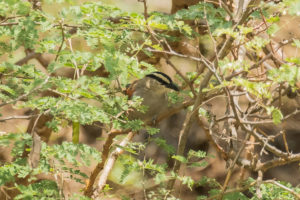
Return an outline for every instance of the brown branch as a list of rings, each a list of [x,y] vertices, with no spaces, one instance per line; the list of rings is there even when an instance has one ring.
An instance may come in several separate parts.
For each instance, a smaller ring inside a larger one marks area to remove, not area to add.
[[[84,195],[90,197],[92,196],[93,192],[93,186],[98,175],[101,171],[103,169],[104,165],[106,162],[107,161],[110,148],[113,142],[113,139],[118,135],[124,134],[128,133],[128,131],[124,131],[114,130],[109,133],[103,146],[103,148],[101,158],[101,162],[97,164],[97,165],[92,172],[90,176],[86,186],[84,190]]]
[[[32,138],[32,142],[31,149],[29,155],[28,160],[27,160],[30,167],[33,168],[37,167],[39,163],[40,159],[41,146],[42,146],[41,142],[41,138],[40,137],[35,131],[35,129],[39,120],[42,115],[42,113],[40,113],[36,118],[35,120],[30,134],[31,134]]]
[[[138,1],[143,3],[144,7],[144,17],[146,21],[148,18],[148,13],[147,0],[138,0]]]
[[[202,62],[202,59],[197,57],[186,55],[178,53],[174,51],[170,51],[160,50],[149,48],[145,48],[145,50],[156,53],[164,53],[170,55],[176,56],[178,57],[187,58],[195,61]]]
[[[46,69],[48,67],[49,63],[50,62],[43,57],[43,56],[44,55],[40,53],[35,57],[31,59],[35,59]],[[31,49],[27,49],[25,50],[29,53],[27,54],[35,53],[35,51]]]
[[[189,131],[191,127],[192,122],[195,117],[198,113],[197,112],[199,108],[199,105],[201,105],[204,99],[204,94],[202,91],[207,85],[211,77],[212,73],[207,73],[203,78],[203,79],[200,86],[198,95],[197,95],[193,108],[193,110],[188,112],[184,121],[183,126],[179,134],[179,139],[177,152],[176,154],[182,156],[184,152],[186,144]],[[176,159],[173,167],[173,171],[176,173],[178,173],[181,165],[181,163],[177,160]],[[167,188],[170,190],[174,187],[175,181],[175,179],[171,179],[168,183],[168,184]]]
[[[235,21],[238,21],[240,18],[241,17],[244,6],[244,2],[245,4],[244,0],[240,0],[239,2],[238,0],[237,12],[236,10],[235,17]]]
[[[127,133],[131,130],[115,130],[110,133],[109,133],[107,138],[103,147],[101,163],[98,163],[98,164],[93,171],[87,183],[84,193],[85,196],[91,197],[93,191],[92,190],[95,180],[98,175],[103,168],[104,165],[108,157],[109,150],[112,143],[113,138],[118,135]],[[158,123],[164,119],[165,119],[185,108],[186,108],[194,103],[194,100],[191,99],[179,104],[172,107],[167,111],[158,116],[156,121],[154,122]],[[148,125],[152,125],[153,121],[151,120],[152,121],[147,121],[144,123]]]
[[[31,52],[23,58],[16,62],[15,65],[21,65],[19,66],[26,64],[29,60],[34,59],[40,56],[42,54],[34,52]]]
[[[9,22],[7,23],[1,23],[0,26],[8,26],[17,25],[20,23],[16,22]]]
[[[288,143],[287,142],[285,130],[283,130],[281,131],[283,139],[286,152],[289,153]]]
[[[263,163],[259,162],[258,162],[256,166],[255,171],[260,171],[258,170],[266,171],[271,168],[272,168],[287,164],[294,162],[300,161],[300,153],[296,154],[291,154],[288,156],[281,158],[274,159]]]
[[[256,130],[252,130],[248,128],[249,127],[244,124],[241,124],[241,128],[245,131],[248,132],[256,138],[267,150],[271,152],[277,156],[285,158],[289,156],[289,154],[285,152],[283,152],[274,146],[268,143],[268,139],[259,134]]]
[[[222,200],[223,198],[223,194],[224,196],[225,190],[226,190],[229,183],[229,181],[233,172],[234,167],[238,160],[242,152],[246,146],[246,141],[248,141],[250,137],[250,134],[248,133],[245,138],[243,143],[236,155],[229,168],[223,185],[222,190],[220,194],[218,199]]]
[[[114,137],[121,134],[125,134],[129,132],[131,130],[112,130],[108,135],[104,144],[102,152],[102,157],[101,162],[97,164],[90,177],[85,188],[84,195],[90,197],[92,196],[93,192],[93,186],[98,175],[103,168],[106,161],[107,161],[110,148]],[[185,108],[186,108],[194,103],[194,100],[191,99],[179,104],[172,107],[167,111],[158,116],[156,121],[154,123],[158,123],[164,119],[165,119]],[[152,125],[153,121],[152,120],[150,121],[146,121],[145,124],[150,125]]]
[[[209,68],[210,70],[205,74],[200,86],[198,95],[197,95],[193,109],[193,110],[188,112],[185,119],[183,126],[180,132],[179,139],[177,154],[178,155],[183,155],[189,130],[191,126],[191,122],[194,118],[197,113],[198,106],[202,103],[204,98],[204,94],[202,91],[207,85],[214,72],[215,71]],[[226,56],[230,49],[234,41],[234,38],[230,37],[225,42],[221,49],[216,56],[214,63],[214,68],[212,69],[216,69],[218,63],[216,62],[218,59],[222,59]],[[242,24],[247,18],[250,13],[251,13],[248,7],[250,6],[248,6],[246,11],[243,15],[241,19],[234,27],[238,27],[237,26]],[[174,165],[173,170],[176,174],[179,171],[181,163],[179,161],[175,160],[175,164]],[[175,179],[173,179],[169,181],[168,185],[168,189],[170,190],[174,187]],[[204,59],[195,58],[199,61],[203,63],[208,67],[208,63],[203,60]],[[254,0],[252,0],[248,5],[252,5]],[[191,56],[187,56],[185,57],[189,57]],[[247,15],[247,17],[244,16]]]
[[[125,147],[132,139],[135,134],[135,132],[129,132],[126,137],[126,138],[123,139],[117,148],[109,155],[107,159],[104,167],[100,177],[98,183],[97,187],[93,194],[93,198],[97,198],[105,185],[109,174],[118,156],[124,152],[124,149],[120,148],[120,147]]]
[[[276,155],[281,154],[278,156],[282,156],[282,157],[270,160],[262,163],[261,161],[256,161],[255,159],[251,161],[247,159],[242,158],[238,158],[237,163],[239,165],[256,172],[260,171],[264,172],[272,168],[291,163],[300,161],[300,153],[295,154],[287,153],[282,152],[275,147],[269,144],[266,144],[262,143],[264,144],[266,149],[267,149]],[[228,154],[229,158],[234,159],[233,155],[232,154]],[[279,151],[274,153],[275,149],[277,151]],[[254,136],[256,139],[258,138]]]
[[[31,115],[27,116],[11,116],[4,118],[0,119],[0,122],[4,122],[9,120],[20,119],[32,119],[30,118],[37,116],[35,115]]]
[[[0,187],[0,191],[4,194],[6,199],[9,200],[13,198],[13,197],[10,196],[6,191],[6,190],[10,190],[11,188],[6,187],[8,186],[3,185],[1,186]]]
[[[56,62],[59,56],[59,54],[61,51],[64,43],[65,37],[63,25],[63,22],[61,22],[60,25],[61,30],[62,40],[56,55],[55,60]]]

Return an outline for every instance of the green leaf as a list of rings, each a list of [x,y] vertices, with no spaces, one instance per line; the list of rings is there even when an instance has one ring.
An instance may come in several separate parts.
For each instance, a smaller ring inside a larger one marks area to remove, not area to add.
[[[187,166],[189,167],[205,167],[209,164],[208,163],[207,161],[203,161],[201,162],[192,162],[192,163]]]
[[[282,119],[283,119],[283,116],[280,110],[278,109],[276,109],[272,111],[272,118],[275,125],[276,125],[280,124]]]
[[[198,151],[190,150],[188,153],[188,157],[189,159],[193,157],[200,158],[205,158],[206,156],[206,152],[199,150]]]
[[[280,110],[279,109],[272,106],[270,107],[266,107],[267,113],[272,116],[272,119],[275,125],[276,125],[280,124],[282,119],[283,119],[283,116]]]
[[[270,23],[278,22],[280,19],[280,17],[278,16],[273,16],[269,17],[266,21]]]
[[[153,141],[160,147],[170,155],[174,154],[175,152],[175,148],[172,146],[168,144],[167,144],[166,140],[165,140],[161,138],[154,138],[150,140]]]
[[[17,189],[22,193],[18,195],[13,199],[20,199],[24,200],[35,199],[43,199],[47,197],[47,199],[53,200],[61,198],[59,194],[59,190],[57,185],[56,182],[48,180],[41,180],[41,181],[31,184],[27,186],[21,185],[16,185]]]
[[[276,24],[275,23],[273,24],[272,25],[268,27],[267,32],[269,35],[274,36],[276,32],[280,30],[280,27]]]
[[[232,192],[234,193],[230,193],[223,196],[224,200],[248,200],[248,199],[243,193],[239,192]]]
[[[1,134],[0,137],[0,146],[7,146],[13,142],[14,141],[18,139],[20,139],[21,135],[21,134],[12,133],[9,133],[5,134]]]
[[[188,160],[183,156],[177,155],[173,155],[172,158],[179,161],[183,163],[188,163]]]
[[[158,133],[159,133],[160,129],[158,128],[150,127],[146,127],[147,133],[150,135],[154,135]]]
[[[294,86],[299,79],[300,81],[300,76],[299,69],[297,66],[293,66],[289,64],[283,64],[279,69],[275,68],[272,69],[268,71],[268,78],[270,78],[272,80],[277,82],[278,83],[287,82],[290,84],[288,85]],[[297,58],[288,58],[287,61],[297,64],[300,63],[300,60]]]
[[[192,189],[192,188],[195,183],[195,181],[189,176],[176,176],[176,178],[182,182],[182,184],[188,185],[187,186],[191,191]]]
[[[292,45],[298,47],[296,48],[300,48],[300,40],[294,39],[293,38],[293,42]]]
[[[12,95],[15,95],[16,93],[14,90],[9,87],[5,85],[0,85],[0,90],[6,91],[7,92]]]

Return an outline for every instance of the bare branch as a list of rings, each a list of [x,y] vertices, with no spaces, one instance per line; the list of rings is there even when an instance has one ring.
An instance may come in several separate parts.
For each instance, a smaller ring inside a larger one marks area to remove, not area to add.
[[[271,168],[276,167],[287,164],[294,162],[300,161],[300,153],[296,154],[292,154],[285,157],[281,158],[274,159],[263,163],[258,162],[255,170],[257,171],[260,170],[265,171]]]
[[[59,56],[60,51],[61,52],[65,39],[65,37],[63,25],[63,21],[62,20],[60,24],[62,39],[60,40],[62,40],[56,55],[55,60],[56,62]]]
[[[94,193],[93,194],[93,198],[97,198],[105,185],[107,180],[107,178],[118,156],[124,152],[124,149],[120,148],[120,147],[125,147],[132,139],[135,134],[134,132],[129,132],[127,136],[121,142],[117,148],[109,155],[102,172],[98,182],[98,185]]]
[[[32,52],[30,53],[20,60],[15,63],[15,65],[21,65],[19,66],[26,64],[29,60],[34,59],[42,55],[40,53]]]
[[[90,176],[84,191],[84,195],[90,197],[93,195],[93,186],[98,175],[100,173],[104,166],[109,156],[108,156],[110,148],[113,142],[113,139],[118,135],[125,134],[129,132],[127,131],[122,131],[114,130],[109,133],[103,146],[103,148],[101,158],[101,162],[97,164],[97,165]]]
[[[35,116],[37,115],[30,115],[28,116],[11,116],[4,118],[0,119],[0,122],[4,122],[9,120],[20,119],[30,119]]]

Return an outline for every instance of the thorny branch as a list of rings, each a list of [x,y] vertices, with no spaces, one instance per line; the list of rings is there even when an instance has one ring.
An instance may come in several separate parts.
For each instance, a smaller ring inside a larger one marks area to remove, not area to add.
[[[199,59],[197,60],[205,64],[209,69],[209,71],[205,74],[200,86],[199,91],[196,98],[195,103],[193,107],[193,110],[187,113],[184,123],[179,135],[179,140],[177,154],[183,156],[183,154],[185,147],[189,130],[191,126],[191,123],[196,115],[198,111],[198,106],[202,103],[204,98],[204,94],[202,91],[207,85],[212,76],[212,75],[216,75],[215,70],[217,69],[218,65],[218,59],[222,59],[226,56],[234,41],[233,37],[229,37],[224,43],[222,47],[216,56],[216,57],[213,63],[213,66],[209,65],[204,59]],[[241,19],[236,23],[235,27],[244,23],[248,16],[252,11],[249,7],[253,5],[254,1],[250,1],[246,10],[241,17]],[[176,174],[179,171],[181,163],[180,162],[176,160],[174,165],[173,170]],[[174,179],[168,182],[168,189],[172,189],[174,185],[175,181]],[[230,92],[226,92],[229,94],[230,96]]]

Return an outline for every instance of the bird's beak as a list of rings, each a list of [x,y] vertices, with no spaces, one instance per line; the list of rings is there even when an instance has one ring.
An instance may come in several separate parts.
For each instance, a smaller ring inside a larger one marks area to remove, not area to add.
[[[172,89],[176,91],[179,91],[179,89],[177,85],[173,83],[172,83],[168,85],[168,88]]]

